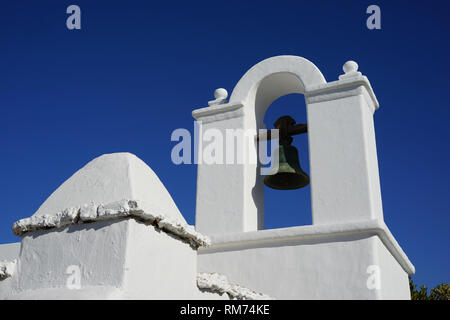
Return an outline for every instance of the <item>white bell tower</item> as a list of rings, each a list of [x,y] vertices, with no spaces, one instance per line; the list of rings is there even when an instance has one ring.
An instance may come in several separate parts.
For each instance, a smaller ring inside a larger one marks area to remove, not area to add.
[[[304,94],[306,101],[311,185],[312,225],[270,230],[264,230],[264,201],[263,178],[257,164],[248,162],[238,164],[198,163],[196,229],[212,238],[212,246],[199,251],[199,271],[224,273],[231,281],[243,284],[277,298],[292,299],[360,298],[365,299],[410,299],[407,275],[414,273],[414,268],[384,223],[379,178],[373,116],[379,105],[368,79],[359,72],[356,62],[349,61],[344,64],[344,73],[337,81],[327,82],[318,68],[308,60],[294,56],[279,56],[264,60],[251,68],[238,82],[227,103],[225,90],[218,90],[208,107],[194,110],[192,115],[200,124],[200,132],[213,128],[225,137],[227,129],[257,130],[264,129],[263,118],[268,107],[279,97],[292,93]],[[247,157],[257,157],[247,145],[236,145]],[[199,140],[199,159],[206,146]]]

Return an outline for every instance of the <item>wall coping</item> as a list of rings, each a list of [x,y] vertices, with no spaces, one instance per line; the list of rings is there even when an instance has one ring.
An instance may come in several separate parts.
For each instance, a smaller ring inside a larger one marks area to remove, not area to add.
[[[283,243],[295,240],[297,241],[326,240],[332,237],[342,237],[359,235],[362,236],[370,236],[374,235],[378,236],[389,251],[407,273],[411,275],[415,273],[415,268],[406,255],[391,233],[389,229],[382,220],[374,219],[373,220],[359,221],[334,224],[327,224],[300,226],[285,228],[263,230],[239,233],[233,233],[221,235],[210,235],[211,245],[206,248],[199,248],[199,254],[230,249],[237,249],[251,245],[261,245],[276,244],[283,245]]]
[[[355,88],[362,87],[366,90],[361,92],[361,90],[357,90],[350,95],[361,95],[365,96],[367,103],[375,110],[379,109],[379,103],[377,99],[370,83],[367,77],[363,75],[358,75],[350,78],[343,78],[339,80],[334,81],[316,85],[312,87],[304,93],[306,99],[308,103],[312,103],[322,101],[334,100],[340,97],[332,94],[335,93],[349,91]]]
[[[52,215],[33,216],[29,218],[22,219],[14,223],[12,229],[15,235],[19,236],[23,236],[30,232],[37,230],[58,229],[69,225],[89,223],[97,221],[114,220],[130,217],[153,225],[163,231],[177,236],[179,238],[188,242],[192,247],[196,249],[201,246],[207,246],[209,243],[209,238],[196,231],[194,227],[187,224],[182,221],[173,220],[162,213],[160,208],[146,202],[147,201],[123,199],[123,200],[102,204],[89,203],[78,207],[71,207]]]

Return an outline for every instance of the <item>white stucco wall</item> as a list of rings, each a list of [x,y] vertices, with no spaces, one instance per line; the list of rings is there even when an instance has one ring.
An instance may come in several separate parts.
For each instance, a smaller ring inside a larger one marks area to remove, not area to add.
[[[204,298],[229,299],[227,294],[201,291],[197,285],[197,246],[206,245],[209,240],[187,224],[169,194],[156,175],[143,161],[128,153],[106,154],[91,161],[66,181],[50,196],[33,216],[17,221],[12,230],[23,239],[18,253],[19,244],[1,247],[2,257],[7,259],[18,258],[14,274],[0,281],[0,298],[5,299],[185,299]],[[74,288],[69,279],[73,279],[73,267],[80,269],[79,288]]]
[[[19,256],[21,243],[18,242],[14,243],[0,244],[0,261],[3,260],[13,260],[17,258]]]
[[[0,282],[0,299],[229,299],[228,295],[201,291],[197,285],[197,252],[188,242],[145,223],[137,221],[133,218],[109,220],[69,226],[63,228],[30,232],[22,239],[22,251],[18,259],[17,270],[13,277]],[[80,270],[80,288],[72,289],[66,285],[71,274],[67,273],[69,266],[77,266]]]
[[[368,104],[364,94],[367,89],[361,84],[343,89],[329,89],[346,95],[336,100],[334,96],[328,97],[324,92],[320,101],[317,94],[306,99],[311,100],[307,107],[308,117],[308,132],[310,163],[312,218],[313,224],[332,223],[383,218],[380,187],[373,118],[374,106]]]
[[[286,228],[217,236],[211,236],[212,246],[199,249],[199,272],[216,272],[226,275],[230,281],[255,289],[277,299],[387,299],[385,298],[407,299],[409,292],[407,275],[414,272],[414,268],[383,223],[376,220],[369,222],[361,222]],[[368,271],[370,266],[377,266],[381,271],[381,287],[374,289],[366,284],[371,275]]]
[[[203,295],[197,287],[197,251],[191,247],[188,243],[184,242],[165,232],[159,231],[152,227],[131,219],[128,225],[129,238],[126,247],[125,262],[124,269],[123,298],[140,299],[199,299],[204,296],[208,296],[208,294]]]
[[[123,280],[123,269],[125,261],[125,252],[128,229],[127,227],[128,221],[124,220],[117,222],[108,221],[92,223],[88,226],[82,225],[69,226],[60,230],[36,231],[23,237],[22,244],[22,251],[18,261],[17,274],[14,278],[13,295],[27,294],[30,298],[33,294],[24,291],[34,290],[55,289],[66,290],[70,293],[77,294],[76,290],[67,290],[66,283],[69,276],[66,271],[70,265],[78,266],[81,271],[81,284],[83,288],[97,287],[100,292],[104,288],[115,288],[120,287]],[[50,298],[58,298],[52,297],[49,291]],[[108,295],[103,291],[103,295]]]
[[[382,242],[379,238],[375,238],[375,253],[377,264],[380,269],[380,283],[381,287],[379,299],[390,300],[410,300],[411,298],[408,275],[395,258]]]

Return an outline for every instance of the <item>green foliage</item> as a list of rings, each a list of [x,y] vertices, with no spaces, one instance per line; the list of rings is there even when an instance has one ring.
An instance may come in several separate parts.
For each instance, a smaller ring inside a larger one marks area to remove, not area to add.
[[[409,278],[409,282],[411,294],[411,300],[450,300],[450,285],[443,283],[430,290],[430,294],[428,296],[428,290],[426,286],[422,285],[418,291],[417,287],[414,283],[410,276]]]
[[[450,285],[448,284],[443,283],[432,289],[431,288],[430,296],[431,300],[450,300]]]

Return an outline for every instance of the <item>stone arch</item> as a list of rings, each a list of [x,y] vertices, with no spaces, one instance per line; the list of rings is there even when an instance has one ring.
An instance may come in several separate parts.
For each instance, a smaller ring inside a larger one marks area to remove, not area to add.
[[[273,102],[283,96],[294,93],[305,95],[308,92],[321,85],[326,84],[326,81],[320,70],[310,61],[302,57],[285,55],[274,57],[261,61],[246,72],[239,81],[232,92],[229,102],[231,105],[236,104],[243,104],[243,127],[250,130],[265,128],[264,119],[267,110]],[[245,174],[245,188],[252,189],[252,199],[247,201],[252,204],[250,207],[254,206],[254,210],[248,210],[244,215],[253,221],[257,220],[257,229],[264,229],[264,192],[263,177],[259,165],[255,165],[247,164]]]
[[[255,119],[255,124],[258,129],[264,127],[263,122],[264,115],[267,109],[274,101],[283,96],[292,93],[298,93],[303,94],[314,87],[318,85],[327,83],[321,72],[313,63],[303,57],[285,55],[269,58],[260,62],[247,71],[234,88],[230,98],[230,104],[243,103],[246,108],[245,112],[250,118]]]
[[[251,68],[240,80],[235,87],[227,104],[227,95],[225,90],[216,90],[215,95],[216,100],[208,102],[208,107],[194,110],[192,114],[201,123],[200,130],[216,129],[225,134],[228,129],[250,132],[264,128],[263,117],[268,106],[275,100],[290,93],[299,93],[305,96],[308,128],[309,166],[309,174],[311,178],[311,207],[313,224],[325,224],[366,219],[382,219],[382,211],[374,130],[373,125],[373,113],[379,106],[367,77],[358,71],[358,64],[353,61],[347,61],[343,66],[344,74],[340,74],[337,81],[327,82],[317,67],[306,59],[294,56],[279,56],[264,60]],[[254,231],[263,228],[264,211],[263,184],[258,181],[262,178],[257,163],[246,162],[242,164],[228,165],[210,165],[199,163],[197,174],[196,226],[200,231],[210,235]],[[241,144],[240,149],[251,159],[257,151],[248,148]]]

